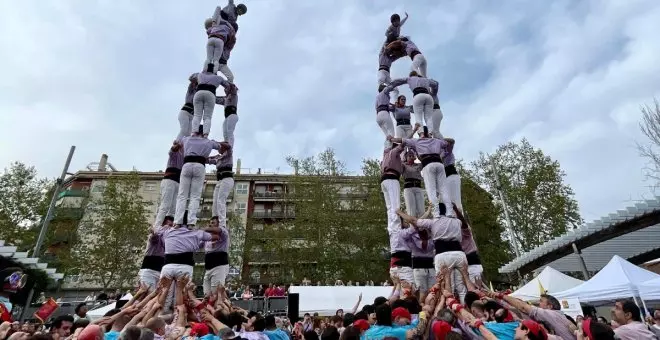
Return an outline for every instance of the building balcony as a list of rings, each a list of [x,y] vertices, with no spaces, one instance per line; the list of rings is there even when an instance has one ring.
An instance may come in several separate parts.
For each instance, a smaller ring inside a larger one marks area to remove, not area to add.
[[[256,210],[252,212],[251,216],[252,218],[261,219],[274,219],[291,218],[295,218],[295,212],[291,211],[280,211],[260,210]]]
[[[281,192],[265,191],[267,192],[254,192],[253,195],[253,199],[256,201],[266,201],[279,200],[283,198],[284,196],[284,192],[279,191]]]
[[[71,190],[67,190],[63,191],[58,195],[58,199],[60,199],[66,197],[86,197],[90,194],[88,190],[77,190],[73,189]]]
[[[214,216],[212,210],[210,209],[206,210],[202,210],[198,211],[197,215],[198,219],[209,219]],[[235,212],[229,211],[228,212],[227,210],[226,215],[228,219],[232,217],[234,213]]]

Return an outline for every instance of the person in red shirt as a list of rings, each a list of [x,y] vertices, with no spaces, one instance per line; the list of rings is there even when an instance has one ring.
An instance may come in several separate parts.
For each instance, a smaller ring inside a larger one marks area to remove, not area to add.
[[[265,297],[269,297],[272,296],[273,290],[274,290],[273,285],[274,284],[269,284],[268,288],[266,288],[265,293]]]

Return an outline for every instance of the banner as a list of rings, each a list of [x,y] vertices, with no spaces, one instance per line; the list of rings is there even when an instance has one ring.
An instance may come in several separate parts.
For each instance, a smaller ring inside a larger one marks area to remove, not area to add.
[[[579,315],[583,315],[583,312],[578,298],[569,298],[565,299],[561,299],[559,300],[561,307],[561,311],[565,314],[570,316],[574,319]]]
[[[34,317],[38,319],[41,323],[45,323],[45,322],[59,307],[57,303],[53,298],[49,298],[34,314]]]

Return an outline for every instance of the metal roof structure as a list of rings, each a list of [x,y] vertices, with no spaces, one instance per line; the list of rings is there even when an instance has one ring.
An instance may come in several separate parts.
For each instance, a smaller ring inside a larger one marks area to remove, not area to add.
[[[5,257],[10,258],[30,268],[38,269],[42,270],[47,273],[50,278],[56,281],[60,280],[64,277],[64,273],[57,273],[55,268],[48,268],[48,263],[40,263],[38,258],[34,258],[28,257],[28,252],[17,252],[17,248],[18,247],[6,244],[4,240],[0,240],[0,255]]]
[[[524,274],[548,265],[560,271],[582,271],[579,255],[575,253],[574,245],[581,253],[588,271],[596,271],[600,269],[616,254],[634,263],[642,263],[660,256],[660,195],[640,203],[586,224],[531,250],[514,259],[499,269],[499,273],[514,273],[518,271]]]

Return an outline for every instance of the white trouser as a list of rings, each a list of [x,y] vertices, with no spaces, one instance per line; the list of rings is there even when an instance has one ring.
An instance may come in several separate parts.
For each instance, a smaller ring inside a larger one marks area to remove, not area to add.
[[[476,265],[468,265],[468,272],[470,280],[471,281],[476,284],[478,279],[481,279],[483,271],[483,266],[480,264]]]
[[[413,97],[412,103],[414,116],[415,116],[415,123],[418,123],[422,126],[424,126],[423,117],[430,117],[432,113],[433,107],[433,99],[431,95],[427,93],[419,93]]]
[[[427,62],[425,58],[422,54],[418,54],[413,58],[411,66],[411,71],[415,71],[420,75],[423,77],[426,77],[427,66]]]
[[[417,187],[410,188],[403,188],[403,195],[407,214],[418,218],[422,216],[424,212],[424,205],[425,201],[424,196],[424,189]]]
[[[446,184],[446,177],[443,163],[435,162],[426,165],[421,172],[428,198],[432,205],[433,216],[438,219],[440,216],[439,202],[441,201],[445,204],[446,210],[446,216],[454,216],[454,215]]]
[[[214,109],[216,104],[216,96],[210,91],[204,90],[200,90],[195,93],[193,98],[194,114],[192,121],[192,131],[197,133],[200,123],[203,121],[204,126],[203,127],[204,134],[208,135],[210,131],[211,127],[211,122],[213,114]]]
[[[185,276],[189,276],[192,281],[193,275],[193,266],[181,264],[165,264],[161,270],[160,278],[169,277],[173,279],[172,283],[169,290],[163,310],[170,310],[173,306],[175,294],[176,284],[176,279],[181,278]]]
[[[459,174],[454,174],[446,177],[445,185],[447,188],[447,192],[451,201],[455,204],[459,211],[463,212],[462,206],[461,195],[461,182]]]
[[[178,118],[180,126],[180,130],[176,140],[179,140],[185,136],[190,136],[192,132],[192,120],[193,114],[181,109]]]
[[[414,280],[413,269],[410,267],[391,267],[390,270],[390,276],[393,277],[398,277],[401,281],[405,281],[411,284],[412,285],[414,284]]]
[[[395,132],[394,131],[394,125],[391,118],[390,113],[389,111],[379,111],[376,117],[376,121],[386,137],[389,136],[393,136]]]
[[[233,73],[232,72],[226,63],[224,64],[220,64],[219,67],[219,71],[226,77],[229,82],[233,83],[234,77]]]
[[[150,292],[157,288],[157,287],[161,273],[152,269],[140,269],[138,273],[139,278],[139,282],[148,286]]]
[[[227,219],[226,215],[227,207],[227,199],[230,193],[234,186],[234,178],[228,177],[229,178],[224,178],[216,183],[214,190],[213,197],[213,204],[212,213],[218,217],[219,222],[219,226],[226,227],[226,223]]]
[[[386,179],[381,182],[381,188],[384,196],[387,212],[388,222],[387,227],[390,240],[394,237],[398,237],[397,235],[401,228],[401,221],[395,210],[400,209],[400,188],[399,181],[394,179]],[[392,242],[390,242],[390,249],[392,252]]]
[[[178,192],[179,183],[173,180],[168,179],[161,180],[160,193],[160,201],[155,221],[154,222],[154,226],[158,227],[161,226],[166,216],[174,216],[176,209],[176,200]]]
[[[462,303],[467,293],[467,288],[461,277],[459,270],[461,267],[467,265],[467,259],[464,252],[460,251],[450,251],[439,254],[437,254],[434,259],[434,264],[436,272],[440,272],[442,267],[446,267],[451,270],[451,279],[453,283],[452,289],[459,293],[460,298]]]
[[[199,163],[188,162],[183,165],[180,180],[180,182],[176,205],[175,224],[182,224],[185,211],[188,210],[188,217],[187,219],[188,225],[195,225],[197,220],[197,211],[198,211],[205,178],[205,166]]]
[[[411,133],[412,131],[412,127],[409,123],[404,125],[397,125],[395,129],[395,136],[396,138],[400,138],[407,139]]]
[[[428,292],[432,286],[436,283],[436,273],[435,269],[431,268],[426,269],[420,268],[413,269],[413,274],[414,278],[415,288],[419,290],[421,294]]]
[[[443,116],[441,109],[433,109],[431,114],[430,117],[430,126],[429,128],[434,138],[443,138],[443,136],[440,131],[440,127]],[[428,125],[429,121],[427,118],[427,123]]]
[[[207,55],[206,64],[214,63],[214,70],[218,71],[219,65],[219,61],[222,56],[224,48],[224,42],[222,39],[215,37],[210,37],[207,42]]]
[[[391,82],[390,72],[385,70],[379,70],[378,73],[378,84],[390,84]],[[391,95],[395,98],[399,97],[399,93],[398,88],[394,88],[391,93]]]
[[[216,290],[218,286],[224,286],[229,269],[229,265],[221,265],[205,271],[203,282],[203,291],[205,296],[209,295]]]
[[[236,125],[239,119],[237,114],[232,114],[230,115],[224,119],[223,126],[223,135],[224,141],[228,143],[233,147],[234,145],[234,130],[235,132]]]

